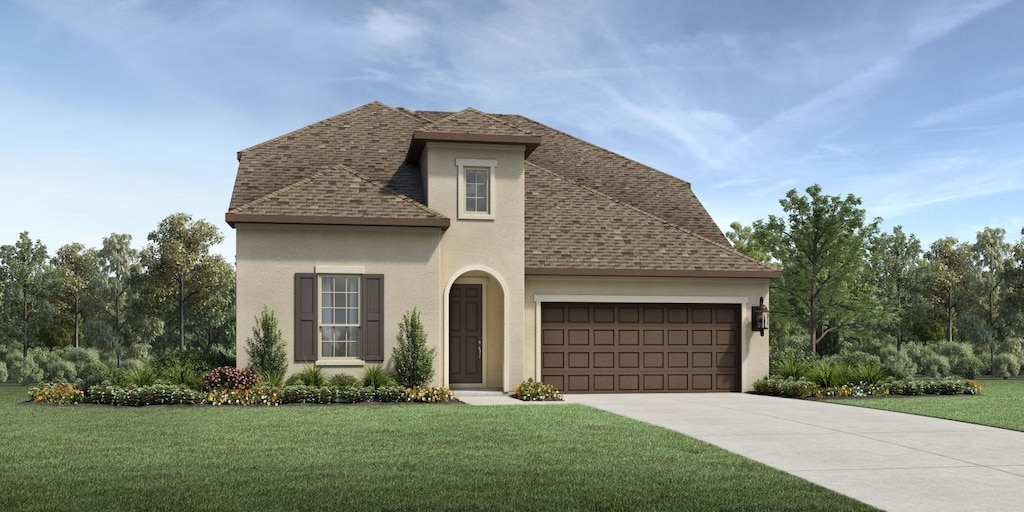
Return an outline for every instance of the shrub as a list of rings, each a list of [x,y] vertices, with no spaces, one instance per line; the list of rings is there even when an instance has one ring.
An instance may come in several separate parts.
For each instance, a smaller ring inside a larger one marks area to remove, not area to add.
[[[188,365],[180,363],[176,363],[163,369],[161,373],[162,378],[170,384],[182,386],[192,389],[200,389],[203,383],[202,379],[198,372]]]
[[[879,362],[876,357],[874,361],[869,360],[860,363],[853,367],[850,382],[854,383],[877,384],[887,380],[887,374]]]
[[[9,381],[23,385],[27,385],[33,383],[43,380],[43,370],[37,365],[33,359],[31,351],[28,357],[24,357],[19,349],[9,352],[6,356],[6,362],[9,375]]]
[[[993,376],[1001,377],[1005,379],[1017,376],[1021,370],[1021,362],[1017,357],[1012,354],[1006,353],[1001,353],[996,355],[993,361]]]
[[[257,372],[259,382],[266,385],[281,388],[285,382],[285,372],[271,372]]]
[[[359,379],[353,376],[345,374],[338,374],[330,377],[327,381],[327,385],[338,388],[358,386],[360,383]]]
[[[382,386],[375,389],[374,395],[373,399],[379,402],[396,402],[405,401],[406,396],[405,392],[406,388],[399,386]]]
[[[806,358],[792,355],[788,355],[781,358],[775,365],[771,375],[780,378],[791,378],[798,379],[803,377],[805,373],[809,370],[810,364]]]
[[[77,378],[81,380],[86,388],[99,383],[112,377],[112,370],[101,358],[98,350],[91,348],[74,347],[68,349],[65,354],[65,358],[76,366],[77,372]]]
[[[212,369],[204,375],[202,387],[203,391],[209,391],[221,389],[246,389],[253,388],[257,383],[257,377],[256,373],[249,369],[241,369],[230,366],[223,366]]]
[[[847,364],[852,368],[855,368],[862,365],[881,365],[881,361],[879,357],[875,355],[861,351],[851,351],[847,352],[844,352],[830,359]]]
[[[396,384],[395,378],[384,369],[382,365],[369,365],[364,368],[362,384],[369,387],[376,388],[384,386],[391,386]]]
[[[150,386],[156,383],[159,377],[158,372],[150,364],[143,364],[125,372],[123,381],[126,385],[142,387],[143,386]]]
[[[201,403],[215,406],[230,405],[248,406],[255,405],[260,405],[275,406],[281,404],[281,397],[278,388],[266,385],[259,385],[252,388],[234,388],[230,389],[224,388],[209,391],[203,395]]]
[[[60,405],[71,404],[77,404],[83,402],[85,398],[84,392],[76,386],[66,383],[48,383],[31,389],[29,393],[34,403],[47,403]]]
[[[342,388],[300,385],[295,385],[282,388],[280,395],[282,403],[315,403],[319,404],[338,403],[354,403],[370,401],[374,399],[375,392],[372,387],[361,387],[353,386]]]
[[[177,366],[190,368],[198,374],[202,375],[217,366],[210,366],[204,356],[200,351],[192,349],[182,350],[174,349],[167,351],[152,359],[152,364],[159,370],[164,370],[168,368]]]
[[[34,348],[32,351],[32,358],[42,371],[43,375],[42,379],[46,381],[74,381],[77,377],[77,370],[74,364],[65,359],[63,351],[40,348]]]
[[[950,362],[948,358],[937,353],[930,349],[921,352],[920,358],[916,361],[921,375],[928,377],[942,377],[949,376],[951,371]]]
[[[898,379],[903,379],[913,377],[917,372],[917,366],[911,359],[905,350],[898,352],[894,346],[887,346],[882,349],[880,353],[880,357],[883,369],[891,376]]]
[[[291,385],[301,385],[317,387],[323,386],[326,382],[326,378],[321,367],[313,366],[306,366],[303,370],[291,376],[286,382],[286,386]]]
[[[563,400],[562,394],[553,386],[530,378],[525,381],[521,382],[515,389],[511,396],[524,401],[554,401]]]
[[[7,381],[9,376],[6,364],[4,361],[0,361],[0,383],[3,383]]]
[[[399,325],[399,332],[397,336],[398,345],[394,352],[394,363],[397,379],[404,387],[414,387],[423,386],[433,377],[434,369],[434,360],[436,349],[432,347],[427,347],[427,337],[420,318],[419,312],[415,308],[410,312],[405,313]]]
[[[264,305],[260,315],[255,318],[255,324],[252,330],[252,336],[246,339],[246,352],[249,357],[249,368],[260,374],[277,375],[284,375],[287,369],[287,355],[284,341],[275,314]]]
[[[810,350],[808,340],[803,336],[790,336],[786,337],[773,337],[769,349],[770,374],[775,375],[779,365],[784,360],[788,358],[797,359],[803,361],[807,366],[819,360],[819,356]]]
[[[411,402],[433,403],[442,402],[450,402],[454,397],[452,391],[445,387],[413,387],[405,389],[405,400]]]
[[[814,383],[807,380],[791,378],[785,378],[770,377],[753,382],[754,393],[775,396],[803,398],[815,395],[818,391],[818,386]]]
[[[831,359],[824,359],[812,365],[805,375],[806,379],[823,388],[840,386],[849,383],[853,380],[853,370],[849,364],[839,361]]]
[[[939,343],[936,351],[941,355],[946,357],[949,361],[951,374],[970,379],[976,378],[985,368],[985,364],[974,352],[973,348],[969,344],[960,342],[947,342]]]
[[[91,386],[86,393],[86,401],[90,403],[124,406],[139,406],[169,404],[196,404],[201,403],[202,397],[199,392],[182,386],[163,384],[156,384],[147,386],[131,386],[121,387],[106,385]]]

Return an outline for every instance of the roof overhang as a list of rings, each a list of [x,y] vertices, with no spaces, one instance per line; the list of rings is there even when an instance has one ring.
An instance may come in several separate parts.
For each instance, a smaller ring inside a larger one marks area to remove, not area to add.
[[[775,270],[750,271],[712,270],[654,270],[632,269],[586,269],[548,268],[526,267],[525,276],[560,276],[583,277],[673,277],[696,278],[747,278],[772,279],[781,277],[781,271]]]
[[[533,135],[504,135],[437,132],[415,131],[405,160],[411,163],[418,163],[427,142],[446,142],[465,143],[522,145],[526,148],[524,157],[528,157],[541,143],[541,137]]]
[[[303,216],[242,214],[229,212],[225,214],[225,220],[233,229],[238,224],[276,224],[309,225],[358,226],[420,227],[439,228],[443,230],[450,227],[450,219],[394,218],[337,217],[331,216]]]

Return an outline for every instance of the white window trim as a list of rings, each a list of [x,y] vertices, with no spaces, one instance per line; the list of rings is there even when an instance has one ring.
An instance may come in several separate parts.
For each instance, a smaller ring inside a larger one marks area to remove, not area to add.
[[[322,322],[323,308],[323,277],[356,277],[359,283],[359,290],[358,294],[360,323],[358,324],[359,332],[359,344],[364,343],[362,331],[363,327],[362,323],[364,303],[362,284],[362,275],[353,273],[326,273],[322,274],[316,273],[317,291],[317,332],[316,349],[317,359],[314,364],[318,366],[363,366],[365,362],[359,357],[354,356],[346,357],[335,357],[323,356],[323,342],[321,330],[324,326]],[[334,267],[335,270],[341,269],[354,270],[356,267]],[[328,267],[319,267],[326,270]]]
[[[495,217],[495,201],[496,195],[494,190],[497,161],[489,159],[473,159],[457,158],[456,162],[458,178],[457,182],[458,186],[458,218],[470,220],[493,220]],[[484,168],[488,169],[488,212],[472,212],[466,211],[466,197],[465,193],[466,179],[466,170],[469,168]]]

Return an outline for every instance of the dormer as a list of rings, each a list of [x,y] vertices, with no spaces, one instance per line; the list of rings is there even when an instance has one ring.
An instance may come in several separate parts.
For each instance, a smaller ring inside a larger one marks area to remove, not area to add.
[[[472,108],[468,108],[438,120],[414,132],[406,158],[407,162],[419,163],[429,208],[440,211],[454,219],[465,220],[494,220],[501,210],[503,201],[522,202],[522,176],[525,160],[540,144],[541,138]],[[514,213],[522,208],[511,208]]]

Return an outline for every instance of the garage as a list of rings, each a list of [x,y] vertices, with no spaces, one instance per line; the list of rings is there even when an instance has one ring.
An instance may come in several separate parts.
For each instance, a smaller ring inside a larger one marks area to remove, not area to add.
[[[543,303],[541,307],[541,379],[566,393],[681,392],[717,392],[740,391],[740,310],[738,305],[718,304],[627,304],[605,303]]]

